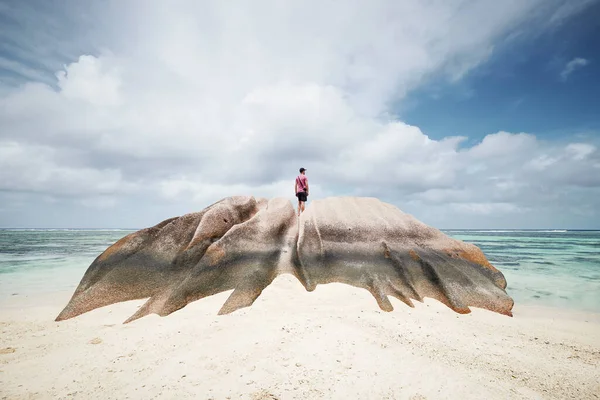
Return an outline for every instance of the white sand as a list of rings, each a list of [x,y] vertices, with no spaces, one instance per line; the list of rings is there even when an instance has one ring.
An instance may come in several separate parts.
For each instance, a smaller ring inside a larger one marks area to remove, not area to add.
[[[413,309],[393,299],[395,310],[390,313],[381,312],[368,292],[340,284],[320,285],[314,293],[307,293],[293,277],[283,276],[270,285],[252,307],[223,317],[215,315],[229,292],[195,302],[165,318],[153,315],[126,325],[120,324],[144,302],[138,301],[109,306],[60,323],[52,321],[69,299],[71,292],[33,296],[16,295],[0,302],[0,399],[40,398],[123,399],[129,398],[260,399],[479,399],[600,398],[600,315],[550,309],[516,306],[514,319],[475,308],[471,315],[458,315],[431,299]]]

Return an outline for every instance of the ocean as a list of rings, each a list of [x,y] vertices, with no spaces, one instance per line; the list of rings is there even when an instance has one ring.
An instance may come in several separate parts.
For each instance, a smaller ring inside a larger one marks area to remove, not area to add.
[[[443,230],[446,234],[457,239],[477,245],[487,257],[506,277],[508,284],[507,290],[517,304],[530,304],[566,308],[578,310],[600,312],[600,231],[535,230]],[[34,293],[75,289],[84,273],[93,260],[109,246],[133,230],[49,230],[0,229],[0,296],[23,295]]]

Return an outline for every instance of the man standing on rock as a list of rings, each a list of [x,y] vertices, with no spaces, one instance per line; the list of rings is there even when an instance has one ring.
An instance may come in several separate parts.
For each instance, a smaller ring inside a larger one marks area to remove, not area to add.
[[[307,197],[309,193],[308,180],[305,174],[306,170],[305,168],[299,168],[300,175],[296,178],[295,185],[295,194],[298,199],[298,217],[305,209],[305,202],[307,201]]]

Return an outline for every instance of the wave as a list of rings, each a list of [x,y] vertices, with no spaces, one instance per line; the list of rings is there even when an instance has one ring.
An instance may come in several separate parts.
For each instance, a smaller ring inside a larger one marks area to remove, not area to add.
[[[473,233],[563,233],[570,232],[567,230],[531,230],[527,229],[519,230],[491,230],[493,229],[485,230],[474,230],[466,229],[464,230],[443,230],[441,231],[448,232]]]
[[[558,265],[550,261],[543,261],[535,260],[530,262],[542,265]]]
[[[0,231],[17,232],[124,232],[135,231],[139,229],[135,229],[113,228],[107,229],[102,228],[96,229],[89,229],[67,228],[0,228]]]
[[[459,230],[444,230],[442,229],[443,232],[447,232],[468,233],[494,233],[498,232],[502,233],[515,232],[520,232],[517,230],[473,230],[469,229]]]

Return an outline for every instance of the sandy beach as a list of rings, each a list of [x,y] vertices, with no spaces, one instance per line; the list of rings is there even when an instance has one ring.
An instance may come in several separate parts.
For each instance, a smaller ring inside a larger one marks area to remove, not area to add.
[[[321,285],[312,293],[306,292],[299,282],[287,275],[278,278],[251,307],[223,316],[217,316],[217,311],[228,296],[227,292],[195,302],[167,317],[152,315],[129,324],[121,324],[144,301],[134,301],[108,306],[60,323],[52,321],[73,293],[69,292],[5,296],[0,305],[1,334],[0,351],[0,399],[82,398],[121,399],[131,398],[266,399],[541,399],[597,399],[600,395],[600,315],[559,309],[516,305],[513,318],[478,309],[467,315],[459,315],[437,302],[429,299],[412,309],[392,298],[395,311],[388,313],[380,311],[369,292],[340,284]]]

